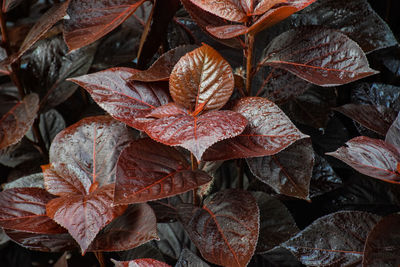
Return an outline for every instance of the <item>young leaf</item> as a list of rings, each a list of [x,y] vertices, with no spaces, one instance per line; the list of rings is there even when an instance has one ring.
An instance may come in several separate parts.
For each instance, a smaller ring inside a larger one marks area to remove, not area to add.
[[[141,259],[138,259],[130,261],[117,261],[113,259],[110,260],[115,264],[113,265],[116,267],[171,267],[171,266],[163,262],[158,261],[150,258],[145,258]]]
[[[37,94],[31,94],[26,96],[23,100],[14,105],[7,113],[2,115],[0,119],[0,150],[14,144],[21,140],[22,138],[31,127],[36,117],[39,106],[39,98]]]
[[[324,216],[318,219],[295,236],[281,245],[290,250],[304,265],[311,266],[332,266],[339,263],[340,266],[347,266],[362,262],[364,244],[370,231],[379,220],[379,216],[364,212],[354,211],[343,211]]]
[[[206,151],[203,159],[209,161],[220,160],[225,160],[237,158],[259,157],[273,155],[284,149],[296,141],[307,137],[307,135],[302,134],[282,111],[272,102],[264,98],[256,97],[241,98],[232,110],[242,115],[248,120],[248,124],[245,130],[237,137],[220,142],[216,144]]]
[[[396,213],[385,217],[379,221],[369,233],[365,244],[364,251],[364,255],[362,264],[366,267],[373,266],[383,266],[381,267],[399,266],[400,262],[399,254],[400,252],[400,242],[399,244],[400,232],[398,226],[400,223],[400,214]]]
[[[142,202],[164,198],[182,193],[196,188],[206,183],[210,182],[212,178],[204,172],[199,170],[192,171],[190,163],[174,148],[165,146],[152,140],[147,138],[131,142],[120,154],[117,164],[114,202],[118,204],[128,204]]]
[[[246,266],[250,260],[254,252],[258,238],[259,228],[259,212],[256,201],[252,195],[246,191],[233,189],[218,192],[208,197],[204,202],[203,208],[197,207],[191,204],[181,204],[178,208],[179,217],[191,239],[196,245],[205,259],[216,264],[226,266]]]
[[[356,43],[343,34],[334,30],[325,29],[318,27],[305,27],[287,31],[274,39],[265,50],[262,64],[268,65],[274,67],[282,68],[312,83],[322,86],[332,86],[339,85],[351,82],[378,73],[369,67],[367,59],[364,53]]]
[[[127,19],[131,15],[132,15],[139,6],[147,0],[117,0],[111,2],[107,0],[71,0],[67,12],[69,19],[64,20],[64,37],[70,50],[74,50],[92,43],[105,35],[114,29]]]
[[[229,99],[234,89],[234,79],[231,67],[228,62],[224,60],[220,54],[208,45],[203,44],[203,46],[192,51],[181,58],[175,66],[170,76],[170,92],[174,102],[184,107],[197,114],[201,111],[214,110],[219,109],[224,106]]]
[[[213,144],[222,140],[236,136],[244,130],[247,124],[247,120],[241,115],[235,112],[226,110],[218,111],[213,110],[199,116],[194,116],[186,114],[180,114],[162,118],[148,123],[145,130],[148,135],[153,139],[164,144],[172,146],[180,146],[185,148],[192,152],[199,162],[200,161],[205,150]]]
[[[145,117],[155,108],[167,104],[170,100],[168,95],[165,91],[163,85],[158,83],[147,83],[132,81],[127,81],[137,70],[126,68],[112,68],[107,70],[70,79],[87,90],[96,102],[112,116],[116,119],[121,121],[132,127],[140,130],[144,130],[145,124],[153,119]]]
[[[396,183],[400,183],[400,175],[398,172],[397,166],[400,161],[400,155],[398,150],[390,144],[386,143],[382,140],[362,136],[351,139],[347,142],[345,146],[341,147],[335,151],[326,154],[337,158],[343,161],[361,173],[387,182]]]
[[[209,33],[214,36],[220,39],[228,39],[242,35],[246,33],[248,29],[248,27],[241,25],[233,24],[235,25],[212,26],[207,26],[206,28]]]

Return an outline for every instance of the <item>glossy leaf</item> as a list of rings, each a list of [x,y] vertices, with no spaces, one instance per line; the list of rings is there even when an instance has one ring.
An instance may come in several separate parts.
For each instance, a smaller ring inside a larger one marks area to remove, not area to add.
[[[362,136],[351,139],[345,145],[334,152],[326,153],[343,161],[361,173],[387,182],[396,183],[400,183],[400,175],[397,170],[397,165],[400,160],[400,156],[399,152],[396,148],[382,140]]]
[[[304,139],[297,142],[276,154],[271,156],[250,158],[246,160],[252,173],[259,179],[273,188],[278,193],[303,199],[309,199],[309,189],[314,161],[314,155],[310,140],[308,139]]]
[[[388,84],[382,83],[361,83],[355,84],[352,89],[351,96],[352,102],[359,104],[367,104],[372,105],[381,106],[392,109],[397,112],[400,111],[400,87]]]
[[[184,114],[176,115],[162,118],[149,123],[146,128],[146,133],[153,139],[164,144],[172,146],[180,146],[185,148],[192,152],[199,162],[200,161],[205,150],[213,144],[222,140],[236,136],[242,132],[246,128],[247,121],[244,116],[232,111],[224,110],[222,111],[211,111],[199,116],[195,116]]]
[[[386,134],[385,142],[392,145],[398,149],[399,151],[400,149],[400,116],[398,113],[398,115],[394,121],[393,122]]]
[[[196,48],[196,45],[184,45],[170,50],[159,57],[147,70],[141,71],[133,72],[129,80],[148,82],[161,81],[168,81],[173,68],[182,56]]]
[[[393,214],[388,216],[387,216],[380,220],[369,233],[365,244],[363,262],[363,266],[367,267],[370,266],[383,266],[381,267],[399,266],[400,262],[399,254],[400,252],[400,232],[397,226],[400,224],[400,214]]]
[[[248,192],[235,189],[225,190],[209,196],[204,202],[203,207],[197,207],[190,204],[183,204],[178,207],[179,216],[185,229],[205,259],[215,264],[227,266],[246,266],[250,260],[254,252],[257,241],[259,229],[259,211],[254,197]]]
[[[201,0],[189,0],[194,4],[206,11],[227,20],[237,22],[243,22],[247,21],[247,16],[242,7],[240,2],[236,0],[213,1]]]
[[[254,35],[266,28],[270,27],[283,20],[299,10],[299,9],[293,6],[289,5],[283,5],[273,9],[268,10],[265,14],[263,14],[250,28],[249,26],[248,32]],[[313,2],[315,0],[313,0],[309,2]]]
[[[238,137],[221,142],[216,144],[206,151],[204,156],[204,160],[212,161],[217,160],[224,160],[238,158],[259,157],[273,155],[284,149],[296,141],[307,137],[307,135],[302,134],[282,111],[272,102],[264,98],[256,97],[241,98],[232,110],[242,115],[248,120],[248,124],[245,130]]]
[[[114,29],[127,19],[131,15],[135,12],[135,10],[146,0],[119,0],[111,2],[106,0],[96,1],[98,0],[71,0],[67,12],[69,19],[64,21],[64,37],[70,50],[74,50],[92,43],[105,35]]]
[[[2,116],[0,119],[0,149],[3,149],[20,141],[32,125],[36,117],[39,106],[39,98],[37,94],[31,94],[26,96],[23,100],[14,105],[6,114],[2,114]]]
[[[32,161],[36,161],[41,158],[41,155],[36,147],[34,147],[32,143],[24,136],[19,142],[4,149],[0,150],[0,163],[6,166],[12,167],[13,168],[25,162]]]
[[[118,204],[128,204],[142,202],[164,198],[182,193],[196,188],[206,183],[210,182],[212,178],[202,171],[198,170],[192,171],[190,163],[174,148],[165,146],[150,139],[143,139],[130,143],[120,154],[117,164],[114,201]]]
[[[145,258],[141,259],[138,259],[130,261],[118,261],[111,259],[114,264],[115,267],[171,267],[171,266],[163,262],[158,261],[150,258]]]
[[[229,99],[233,91],[234,85],[234,79],[231,67],[227,61],[223,59],[219,53],[208,45],[203,44],[203,46],[192,51],[181,58],[175,66],[170,76],[170,92],[174,102],[184,107],[197,114],[201,111],[220,109]]]
[[[342,186],[343,182],[341,178],[336,174],[332,167],[326,159],[314,153],[315,161],[313,169],[312,176],[310,184],[310,198],[325,194],[338,188]]]
[[[163,85],[156,83],[147,83],[132,81],[127,81],[137,70],[126,68],[114,68],[74,78],[70,80],[85,88],[91,95],[94,100],[114,118],[123,122],[130,126],[143,131],[145,123],[152,120],[146,117],[153,109],[169,102],[169,96],[165,91]]]
[[[228,39],[236,37],[242,35],[246,33],[248,29],[248,27],[241,25],[233,24],[235,25],[229,25],[209,27],[206,28],[209,33],[214,36],[220,39]]]
[[[379,220],[379,216],[364,212],[354,211],[343,211],[327,215],[318,219],[295,236],[281,245],[291,251],[304,265],[311,266],[347,266],[356,264],[360,264],[363,256],[363,252],[364,244],[367,238],[368,233]]]
[[[269,45],[264,52],[264,58],[261,63],[274,67],[282,68],[312,83],[322,86],[330,86],[339,85],[351,82],[378,73],[369,67],[367,59],[364,53],[357,44],[342,33],[332,30],[315,27],[307,27],[290,30],[284,33],[275,38]]]
[[[144,203],[128,207],[124,213],[109,224],[98,234],[93,242],[87,251],[120,251],[132,249],[149,241],[157,238],[157,231],[156,218],[154,213],[149,205]]]
[[[34,174],[28,175],[17,179],[11,182],[2,185],[3,190],[5,190],[13,188],[33,188],[31,187],[38,188],[43,188],[44,190],[44,182],[43,173],[36,173]]]

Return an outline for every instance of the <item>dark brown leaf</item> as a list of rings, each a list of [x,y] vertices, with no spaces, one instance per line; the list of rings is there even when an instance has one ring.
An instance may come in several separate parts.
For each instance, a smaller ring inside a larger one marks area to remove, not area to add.
[[[115,267],[171,267],[171,266],[163,262],[158,261],[150,258],[144,258],[142,259],[138,259],[130,261],[117,261],[113,259],[111,259],[114,264]]]
[[[179,217],[191,239],[196,245],[205,259],[215,264],[227,266],[246,266],[250,260],[254,252],[257,241],[259,229],[259,211],[255,199],[249,192],[235,189],[231,189],[218,192],[210,196],[205,200],[202,208],[194,206],[190,204],[182,204],[178,207]]]
[[[390,127],[386,134],[385,142],[392,145],[398,149],[399,151],[400,149],[400,112]]]
[[[209,265],[191,251],[185,248],[186,249],[183,249],[179,258],[175,266],[176,267],[209,267]]]
[[[23,0],[4,0],[2,6],[2,11],[6,13],[7,12],[13,9],[20,4]]]
[[[336,174],[332,167],[326,159],[314,153],[315,159],[312,176],[310,184],[310,198],[325,194],[326,193],[336,189],[342,186],[343,182],[341,178]]]

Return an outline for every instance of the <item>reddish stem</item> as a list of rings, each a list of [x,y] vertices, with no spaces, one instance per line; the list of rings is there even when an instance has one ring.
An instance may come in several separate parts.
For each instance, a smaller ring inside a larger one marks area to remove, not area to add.
[[[200,204],[200,200],[198,195],[197,192],[197,188],[196,188],[192,190],[193,196],[193,205],[194,205],[198,206]],[[198,164],[196,159],[193,154],[192,152],[191,155],[191,163],[192,171],[197,170],[198,168]]]
[[[251,86],[253,74],[252,66],[252,62],[254,43],[254,35],[250,34],[246,34],[246,55],[245,53],[246,59],[246,90],[247,96],[250,96],[251,94]]]

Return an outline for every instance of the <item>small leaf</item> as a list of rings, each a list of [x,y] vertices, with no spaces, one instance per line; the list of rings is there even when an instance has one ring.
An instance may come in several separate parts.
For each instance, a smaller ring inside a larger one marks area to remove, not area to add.
[[[242,35],[246,33],[248,29],[248,27],[242,25],[238,25],[234,24],[234,25],[214,26],[210,26],[206,27],[207,31],[212,35],[220,39],[228,39]]]
[[[144,258],[142,259],[138,259],[130,261],[117,261],[113,259],[110,260],[115,264],[113,265],[116,267],[171,267],[171,266],[165,263],[149,258]]]
[[[247,16],[238,0],[233,0],[216,1],[200,0],[189,0],[194,4],[206,11],[227,20],[237,22],[244,22],[247,20]]]
[[[96,102],[112,116],[117,119],[136,129],[143,130],[146,123],[152,120],[146,117],[153,109],[169,102],[169,97],[160,83],[147,83],[132,81],[127,81],[137,70],[126,68],[112,68],[107,70],[70,79],[87,90]]]
[[[256,97],[241,98],[232,110],[237,112],[245,117],[249,122],[245,130],[240,135],[235,138],[223,141],[216,144],[206,151],[203,159],[208,161],[223,160],[238,158],[259,157],[264,156],[273,155],[284,149],[299,139],[306,138],[307,135],[302,134],[282,111],[272,102],[264,98]]]
[[[202,208],[189,204],[181,204],[178,208],[179,217],[191,239],[196,245],[205,259],[216,264],[226,266],[246,266],[250,260],[254,252],[257,241],[259,229],[259,211],[255,199],[249,192],[235,189],[224,190],[210,196],[205,200]]]
[[[291,251],[304,265],[311,266],[347,266],[360,264],[363,256],[363,252],[364,244],[367,238],[367,234],[379,220],[379,216],[364,212],[356,211],[343,211],[327,215],[318,219],[295,236],[281,245]]]
[[[395,266],[399,266],[400,262],[399,254],[400,252],[400,242],[399,244],[400,232],[398,226],[400,223],[400,214],[396,213],[385,217],[379,221],[369,233],[365,244],[363,262],[363,267],[375,266],[386,267]]]
[[[67,12],[70,18],[64,21],[64,37],[70,50],[74,50],[92,43],[105,35],[114,29],[132,15],[135,11],[146,0],[119,0],[111,2],[107,0],[71,0]]]
[[[345,146],[341,147],[334,152],[326,153],[343,161],[361,173],[388,182],[400,184],[400,174],[397,173],[397,163],[400,162],[400,156],[399,152],[396,148],[382,140],[362,136],[351,139],[347,142]]]
[[[264,58],[261,63],[274,67],[282,68],[312,83],[322,86],[332,86],[339,85],[351,82],[378,73],[369,67],[367,59],[364,53],[356,43],[343,34],[334,30],[325,29],[317,27],[307,27],[290,30],[284,33],[275,38],[264,51]]]
[[[181,58],[175,66],[170,77],[170,92],[174,102],[192,111],[197,111],[197,113],[201,110],[205,111],[219,109],[224,106],[229,99],[234,89],[234,79],[231,67],[227,61],[223,59],[220,54],[208,45],[203,44],[203,46],[192,51]]]

